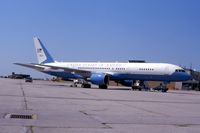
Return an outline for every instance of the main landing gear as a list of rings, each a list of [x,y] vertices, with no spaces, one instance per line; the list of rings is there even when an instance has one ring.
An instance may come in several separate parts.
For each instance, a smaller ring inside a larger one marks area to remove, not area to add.
[[[85,83],[80,86],[83,88],[91,88],[91,84],[87,83]]]
[[[160,86],[159,86],[155,88],[152,89],[156,91],[167,92],[168,91],[167,84],[169,83],[163,82],[165,83],[160,83]]]
[[[109,87],[106,85],[99,85],[99,88],[102,89],[107,89]]]
[[[143,88],[144,90],[145,86],[144,81],[140,81],[138,80],[134,82],[133,80],[132,86],[132,90],[137,90],[142,91]]]

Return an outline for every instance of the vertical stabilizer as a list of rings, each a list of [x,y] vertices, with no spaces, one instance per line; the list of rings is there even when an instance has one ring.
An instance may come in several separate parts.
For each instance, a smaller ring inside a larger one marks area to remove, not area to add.
[[[54,60],[49,53],[42,43],[39,38],[35,37],[33,38],[36,50],[37,57],[38,59],[38,63],[41,64],[49,63],[54,62]]]

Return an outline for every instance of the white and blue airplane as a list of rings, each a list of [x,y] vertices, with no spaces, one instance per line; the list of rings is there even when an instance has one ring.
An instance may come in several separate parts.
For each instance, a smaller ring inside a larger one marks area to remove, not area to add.
[[[17,65],[28,67],[53,76],[61,77],[67,79],[72,79],[76,80],[78,79],[82,80],[82,87],[87,88],[91,88],[91,83],[97,85],[101,88],[105,89],[109,86],[109,81],[114,81],[122,84],[123,85],[132,87],[136,81],[162,81],[166,83],[173,82],[186,81],[191,79],[191,75],[187,73],[184,69],[176,65],[164,63],[139,63],[135,62],[131,63],[123,63],[115,62],[111,63],[95,62],[58,62],[54,60],[38,37],[33,37],[37,56],[38,60],[38,64],[32,63],[28,64],[18,63],[14,63]]]

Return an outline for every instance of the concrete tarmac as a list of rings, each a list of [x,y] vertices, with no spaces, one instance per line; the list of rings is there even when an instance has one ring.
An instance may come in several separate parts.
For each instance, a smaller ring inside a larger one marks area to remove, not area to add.
[[[0,79],[0,133],[80,133],[157,133],[200,133],[200,92],[188,91],[169,91],[168,93],[154,92],[146,92],[132,91],[126,88],[122,88],[112,87],[107,90],[98,89],[94,87],[90,89],[76,88],[69,87],[69,83],[56,83],[48,81],[33,81],[33,83],[26,83],[22,80]],[[34,115],[33,119],[11,118],[9,117],[13,115]]]

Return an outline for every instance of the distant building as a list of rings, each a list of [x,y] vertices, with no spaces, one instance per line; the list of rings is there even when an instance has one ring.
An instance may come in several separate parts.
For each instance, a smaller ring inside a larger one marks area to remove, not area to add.
[[[132,63],[146,63],[146,61],[144,60],[130,60],[127,62]]]
[[[200,91],[200,72],[190,69],[185,69],[188,73],[192,75],[193,79],[188,81],[183,82],[182,85],[182,89],[185,90],[196,90]]]
[[[9,75],[8,78],[15,79],[23,79],[31,77],[29,76],[31,75],[23,74],[15,74],[15,72],[12,72],[12,75]]]

